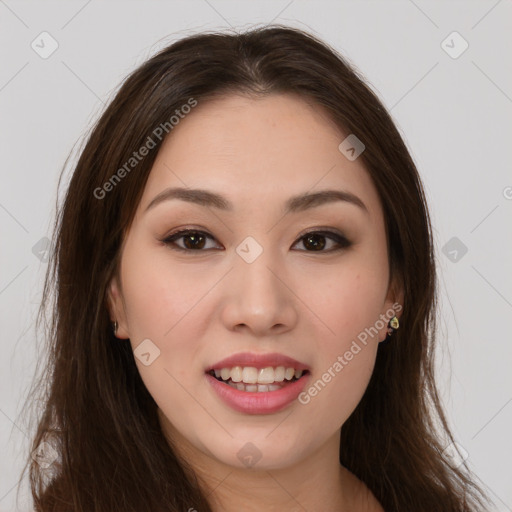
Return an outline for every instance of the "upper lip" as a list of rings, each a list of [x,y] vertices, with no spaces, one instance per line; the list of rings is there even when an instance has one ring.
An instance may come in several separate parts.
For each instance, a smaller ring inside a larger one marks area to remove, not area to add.
[[[230,356],[215,363],[207,368],[206,372],[217,369],[230,368],[237,366],[248,367],[254,367],[258,369],[269,367],[275,367],[282,366],[286,368],[293,368],[297,370],[309,370],[309,366],[290,357],[277,353],[271,353],[261,354],[245,352],[243,353],[238,353]]]

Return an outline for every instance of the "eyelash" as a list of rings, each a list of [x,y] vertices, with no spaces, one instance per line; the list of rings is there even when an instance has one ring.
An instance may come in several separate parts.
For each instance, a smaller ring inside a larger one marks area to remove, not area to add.
[[[326,230],[320,230],[318,231],[310,231],[300,236],[293,245],[296,245],[297,243],[311,235],[320,235],[335,241],[338,245],[338,247],[333,249],[315,251],[301,250],[301,252],[319,253],[329,253],[338,251],[350,247],[352,244],[347,238],[337,232]],[[191,249],[180,247],[175,244],[175,240],[185,237],[188,234],[200,234],[212,240],[216,240],[211,235],[203,231],[195,229],[184,229],[171,234],[160,241],[174,250],[188,253],[195,252],[205,252],[214,249]]]

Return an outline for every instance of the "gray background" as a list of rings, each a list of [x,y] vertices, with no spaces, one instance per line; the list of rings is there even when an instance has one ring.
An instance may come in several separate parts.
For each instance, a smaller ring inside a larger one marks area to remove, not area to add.
[[[0,106],[1,110],[0,171],[0,312],[1,316],[0,409],[0,511],[31,510],[23,492],[17,509],[15,486],[31,432],[18,413],[34,371],[37,354],[34,323],[45,269],[43,238],[51,233],[58,176],[69,153],[112,95],[124,76],[163,46],[183,36],[206,29],[243,28],[275,21],[311,31],[341,51],[364,75],[393,116],[421,172],[432,211],[441,289],[441,348],[438,355],[440,389],[457,442],[467,453],[467,462],[488,489],[500,511],[512,511],[511,431],[512,423],[511,329],[512,311],[512,184],[510,144],[512,140],[512,76],[511,71],[512,1],[324,1],[134,1],[28,2],[0,0]],[[44,30],[58,42],[58,49],[45,60],[31,48],[32,41],[49,50],[50,39],[40,42]],[[470,46],[457,59],[452,57],[462,49],[463,41],[449,34],[456,30]]]

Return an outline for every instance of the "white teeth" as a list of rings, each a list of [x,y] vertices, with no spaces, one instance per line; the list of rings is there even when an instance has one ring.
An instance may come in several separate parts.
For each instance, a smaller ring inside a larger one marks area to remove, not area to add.
[[[294,377],[295,371],[293,368],[286,368],[285,374],[285,378],[286,380],[290,380]]]
[[[247,384],[256,384],[258,380],[258,370],[254,367],[244,367],[242,373],[242,381]],[[227,379],[222,379],[225,380]]]
[[[282,385],[271,384],[267,385],[257,384],[252,384],[236,383],[229,381],[226,384],[240,391],[251,392],[269,392],[276,391],[282,389]]]
[[[231,380],[236,383],[237,383],[242,381],[243,371],[242,367],[238,366],[232,368],[230,373],[231,377]]]
[[[303,375],[304,371],[295,369],[290,367],[286,368],[282,366],[274,367],[267,367],[260,369],[253,367],[246,367],[237,366],[230,368],[226,367],[221,369],[214,369],[215,377],[220,378],[224,381],[229,381],[231,378],[231,382],[252,385],[269,385],[282,382],[286,380],[289,381],[294,378],[298,379]]]
[[[275,369],[275,382],[280,382],[284,381],[285,375],[285,367],[281,366],[280,366]]]
[[[274,370],[271,366],[263,369],[262,368],[259,372],[258,379],[258,383],[261,384],[269,384],[274,382],[275,381]]]

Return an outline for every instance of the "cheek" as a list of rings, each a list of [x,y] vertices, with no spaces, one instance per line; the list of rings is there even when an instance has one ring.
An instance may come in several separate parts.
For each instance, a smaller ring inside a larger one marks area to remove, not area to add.
[[[379,303],[377,294],[354,276],[352,286],[340,292],[329,306],[326,300],[325,308],[321,309],[324,320],[336,334],[329,333],[316,340],[317,363],[311,376],[309,384],[299,398],[300,403],[305,406],[312,429],[326,429],[334,432],[347,420],[359,403],[367,387],[373,371],[378,344],[378,337],[371,338],[371,329],[379,315]]]
[[[319,329],[325,334],[318,340],[323,344],[320,353],[327,353],[332,356],[333,351],[339,351],[350,345],[350,342],[375,324],[383,310],[384,303],[387,292],[387,261],[377,253],[359,251],[346,255],[340,263],[332,266],[312,266],[301,274],[306,277],[296,283],[301,287],[300,296],[307,298],[304,302],[308,309],[314,314],[313,319],[318,320]],[[378,341],[377,337],[372,341]]]
[[[164,248],[155,249],[138,250],[137,247],[144,247],[145,240],[138,242],[135,238],[132,244],[126,249],[122,267],[123,281],[123,288],[130,331],[132,338],[153,337],[165,344],[172,340],[174,333],[180,329],[180,324],[194,308],[199,299],[208,292],[209,283],[208,279],[197,278],[194,265],[177,266],[171,259]]]
[[[175,424],[186,430],[188,421],[192,417],[201,415],[204,420],[204,412],[192,397],[199,396],[197,376],[192,370],[196,370],[200,354],[200,346],[198,340],[202,339],[199,318],[202,303],[201,299],[212,286],[211,279],[200,278],[195,274],[193,265],[184,265],[180,268],[171,263],[166,251],[136,250],[137,242],[135,239],[132,247],[128,247],[123,258],[122,276],[131,345],[135,353],[135,361],[140,375],[147,389],[157,404]],[[152,341],[143,352],[150,352],[151,363],[147,365],[137,355],[137,349],[142,341],[148,339]]]
[[[299,402],[304,408],[304,414],[308,419],[308,429],[319,432],[324,431],[333,432],[339,429],[346,421],[360,402],[367,387],[373,371],[376,352],[376,344],[364,346],[356,341],[340,348],[332,353],[328,363],[312,377],[309,384],[299,398]]]
[[[190,386],[192,373],[190,369],[196,367],[200,351],[200,340],[204,338],[200,316],[204,316],[203,303],[209,290],[218,278],[204,276],[196,271],[196,265],[181,265],[171,264],[171,259],[165,250],[136,250],[144,245],[136,240],[127,248],[123,257],[122,278],[131,345],[137,356],[137,348],[142,341],[147,339],[151,340],[150,348],[159,356],[147,367],[136,357],[136,362],[141,376],[150,392],[157,401],[162,392],[166,396],[183,394],[178,382]]]
[[[366,256],[360,253],[323,275],[309,276],[304,287],[309,283],[308,304],[320,319],[319,328],[324,334],[315,338],[315,350],[318,362],[309,386],[301,398],[301,403],[311,411],[310,416],[313,423],[318,422],[317,428],[339,428],[351,414],[359,402],[365,391],[373,371],[379,338],[376,332],[382,328],[381,314],[387,289],[387,279],[386,262],[378,258],[376,254]]]

